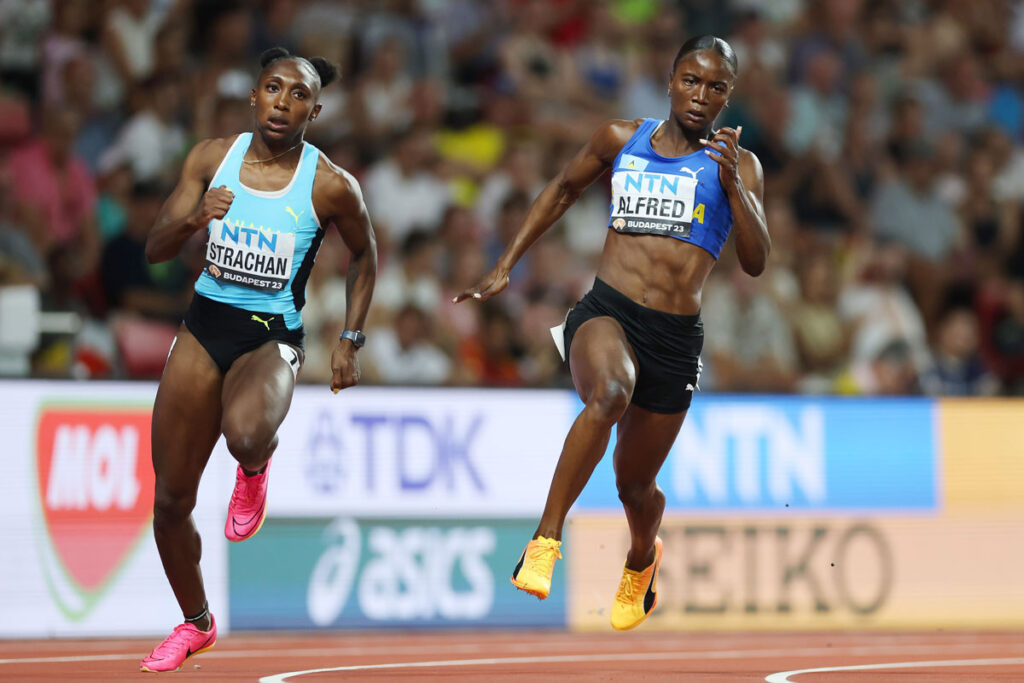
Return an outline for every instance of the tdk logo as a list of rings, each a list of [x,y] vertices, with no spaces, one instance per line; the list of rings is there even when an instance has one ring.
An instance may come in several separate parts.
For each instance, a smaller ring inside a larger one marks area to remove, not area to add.
[[[343,460],[344,456],[342,442],[334,427],[330,413],[323,411],[317,417],[316,426],[312,433],[307,449],[309,460],[306,467],[307,480],[314,489],[324,493],[333,493],[341,486],[344,473]]]
[[[429,415],[410,413],[354,412],[340,417],[325,411],[316,416],[308,445],[309,459],[306,468],[307,479],[313,489],[326,494],[349,488],[372,495],[397,490],[412,492],[438,489],[454,492],[468,489],[483,492],[486,486],[472,459],[475,441],[484,420],[483,415]]]

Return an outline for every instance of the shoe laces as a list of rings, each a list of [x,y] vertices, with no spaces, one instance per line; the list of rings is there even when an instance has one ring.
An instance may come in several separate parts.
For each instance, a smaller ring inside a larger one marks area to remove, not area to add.
[[[541,567],[548,574],[552,574],[554,563],[557,559],[562,559],[559,545],[554,541],[538,541],[531,544],[528,554],[528,558],[530,562]]]
[[[628,569],[624,571],[620,585],[616,595],[616,601],[629,605],[633,604],[635,600],[635,596],[640,595],[642,591],[641,580],[642,576],[641,573],[632,571]]]
[[[232,505],[243,503],[247,505],[251,504],[253,499],[252,493],[252,489],[250,480],[255,477],[247,477],[240,469],[236,475],[236,485],[232,493],[231,502]]]
[[[189,624],[180,624],[174,628],[173,632],[161,643],[152,652],[151,657],[166,658],[176,654],[183,648],[187,646],[189,637]]]

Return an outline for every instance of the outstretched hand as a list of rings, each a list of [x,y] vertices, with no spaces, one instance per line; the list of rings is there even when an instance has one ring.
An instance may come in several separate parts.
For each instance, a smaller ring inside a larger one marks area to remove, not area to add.
[[[503,291],[509,285],[509,275],[506,269],[496,266],[487,274],[474,286],[467,289],[453,298],[452,302],[456,304],[466,299],[470,298],[481,301],[485,301]]]
[[[721,183],[725,185],[736,182],[739,176],[739,138],[742,131],[742,125],[736,129],[725,127],[719,129],[712,140],[701,139],[700,142],[706,145],[705,153],[720,166],[719,171]]]

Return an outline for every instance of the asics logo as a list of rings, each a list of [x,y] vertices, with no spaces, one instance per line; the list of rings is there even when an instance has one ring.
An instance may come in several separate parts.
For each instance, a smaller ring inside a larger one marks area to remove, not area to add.
[[[290,206],[286,206],[285,211],[291,215],[295,221],[296,225],[298,225],[299,217],[305,213],[305,209],[297,214],[294,211]]]
[[[269,333],[269,323],[277,317],[271,317],[265,321],[258,316],[254,314],[251,317],[251,321],[262,323],[266,328]]]

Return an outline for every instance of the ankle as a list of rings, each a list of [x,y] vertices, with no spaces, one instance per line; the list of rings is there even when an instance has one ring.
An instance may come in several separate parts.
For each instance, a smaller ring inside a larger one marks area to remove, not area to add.
[[[257,470],[249,470],[244,466],[240,465],[242,471],[245,475],[249,477],[256,476],[263,473],[266,469],[266,463]]]
[[[636,549],[631,549],[627,554],[625,567],[633,571],[642,571],[648,568],[654,563],[656,552],[653,542],[649,549],[637,551]]]
[[[204,604],[203,610],[191,617],[186,615],[184,619],[185,623],[191,624],[201,631],[206,632],[211,630],[212,626],[212,617],[208,609],[208,605]]]

